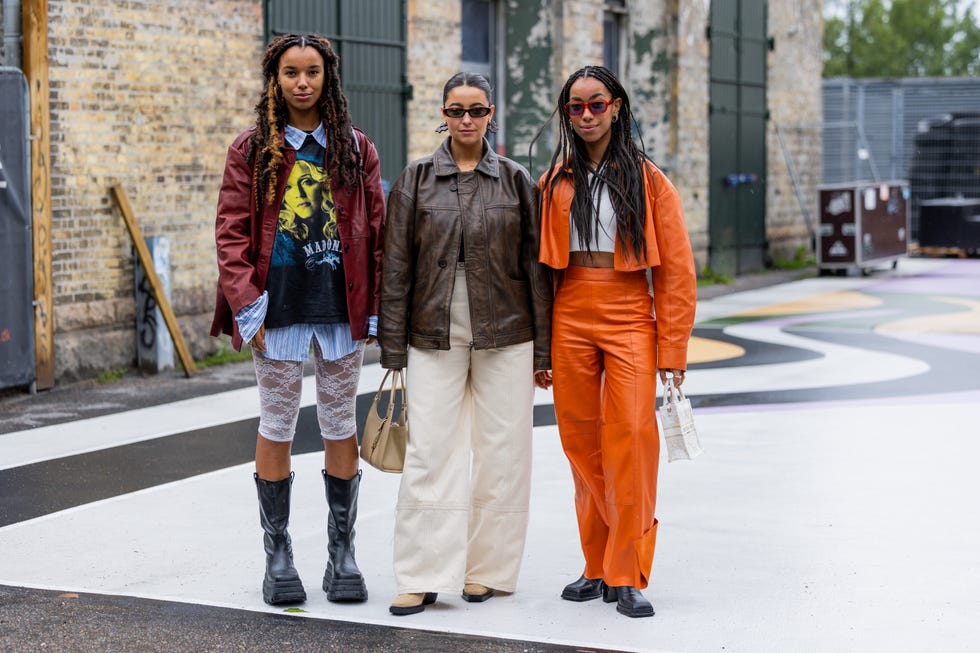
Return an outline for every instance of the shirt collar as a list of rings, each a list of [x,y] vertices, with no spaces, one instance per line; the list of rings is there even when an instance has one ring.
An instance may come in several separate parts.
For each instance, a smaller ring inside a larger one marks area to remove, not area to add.
[[[295,150],[299,150],[302,146],[308,133],[291,125],[287,125],[285,129],[285,141]],[[311,134],[318,144],[326,150],[327,144],[325,130],[322,121]]]
[[[450,146],[452,137],[447,137],[433,155],[434,172],[438,176],[454,175],[460,171],[452,155]],[[499,178],[499,158],[495,151],[490,146],[488,141],[484,137],[484,153],[475,170],[493,178]]]

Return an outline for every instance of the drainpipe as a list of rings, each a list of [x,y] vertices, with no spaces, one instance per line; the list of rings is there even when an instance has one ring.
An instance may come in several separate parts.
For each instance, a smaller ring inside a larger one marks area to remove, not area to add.
[[[2,0],[3,26],[3,64],[10,67],[21,68],[22,14],[21,7],[21,0]]]

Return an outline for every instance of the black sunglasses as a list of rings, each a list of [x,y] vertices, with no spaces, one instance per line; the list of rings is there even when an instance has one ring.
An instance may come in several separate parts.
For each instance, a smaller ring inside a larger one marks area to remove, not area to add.
[[[592,114],[596,115],[604,113],[608,108],[609,105],[613,103],[615,99],[610,100],[595,100],[587,103],[579,102],[569,102],[564,105],[565,112],[570,116],[581,116],[587,107]]]
[[[468,113],[471,118],[482,118],[488,116],[491,110],[490,107],[480,106],[466,109],[453,107],[454,108],[443,108],[442,111],[444,116],[455,119],[459,119]]]

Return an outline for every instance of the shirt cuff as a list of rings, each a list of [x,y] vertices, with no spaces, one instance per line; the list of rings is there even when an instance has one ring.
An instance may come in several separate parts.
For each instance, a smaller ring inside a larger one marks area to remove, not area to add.
[[[267,313],[268,305],[268,294],[265,290],[254,302],[243,308],[236,314],[235,319],[244,342],[249,344],[264,322]]]
[[[378,332],[378,316],[376,315],[369,316],[368,329],[369,336],[373,336],[376,337]]]

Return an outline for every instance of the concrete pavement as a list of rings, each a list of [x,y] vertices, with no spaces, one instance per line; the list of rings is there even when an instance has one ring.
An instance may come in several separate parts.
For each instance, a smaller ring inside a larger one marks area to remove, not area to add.
[[[0,651],[36,650],[43,644],[63,650],[257,650],[284,636],[295,650],[636,651],[968,651],[977,647],[980,523],[971,504],[980,487],[973,463],[980,451],[975,431],[980,407],[980,261],[908,259],[894,270],[863,277],[815,277],[701,297],[688,384],[706,454],[696,460],[661,464],[658,511],[661,527],[649,596],[658,612],[652,619],[627,619],[599,601],[577,604],[559,600],[560,588],[581,572],[568,471],[553,422],[550,393],[537,393],[531,524],[519,591],[476,605],[448,595],[420,615],[392,618],[391,534],[397,476],[365,469],[356,544],[371,596],[367,604],[335,606],[317,589],[325,556],[325,510],[316,440],[297,440],[295,500],[291,528],[299,569],[310,597],[296,614],[264,605],[259,588],[263,562],[249,458],[258,406],[247,368],[223,373],[231,379],[220,392],[139,407],[89,391],[89,404],[124,404],[81,419],[43,421],[32,400],[0,400],[0,606]],[[362,373],[362,399],[375,390],[382,370],[370,362]],[[8,427],[33,411],[36,428]]]

